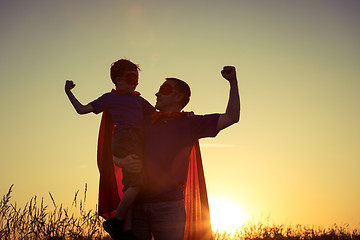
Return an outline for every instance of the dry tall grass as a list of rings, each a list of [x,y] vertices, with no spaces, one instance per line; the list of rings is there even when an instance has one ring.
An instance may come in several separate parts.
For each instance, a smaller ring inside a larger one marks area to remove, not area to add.
[[[50,240],[71,239],[83,240],[88,239],[110,239],[105,233],[102,227],[102,220],[94,210],[85,210],[86,194],[87,188],[86,184],[83,199],[78,200],[78,195],[79,191],[76,192],[72,205],[76,210],[70,212],[68,208],[63,207],[62,204],[57,205],[50,192],[49,195],[53,204],[53,210],[49,210],[49,206],[44,204],[43,197],[39,203],[37,196],[33,197],[25,206],[23,209],[10,202],[13,185],[9,189],[8,193],[4,195],[0,202],[0,239],[12,240],[19,239],[33,239],[39,240],[46,239]]]
[[[262,239],[281,240],[356,240],[360,240],[360,232],[358,229],[350,230],[348,225],[342,226],[334,225],[329,228],[311,227],[301,226],[303,225],[288,226],[281,224],[271,224],[268,218],[257,223],[251,222],[245,224],[234,232],[230,233],[222,232],[215,232],[215,240],[258,240]]]
[[[50,210],[48,206],[44,204],[43,197],[40,202],[36,196],[27,203],[23,209],[10,202],[13,185],[10,187],[8,193],[4,195],[0,202],[0,240],[30,239],[43,240],[57,240],[74,239],[78,240],[103,239],[111,239],[104,231],[102,227],[103,220],[92,210],[85,210],[86,195],[87,189],[85,184],[84,197],[80,201],[78,195],[79,191],[76,192],[71,207],[75,207],[75,211],[71,211],[67,208],[63,208],[62,204],[57,205],[50,192],[49,195],[53,205],[53,210]],[[214,240],[259,240],[263,239],[280,240],[360,240],[360,231],[357,229],[350,231],[348,226],[339,226],[335,225],[329,229],[315,228],[310,228],[299,225],[293,226],[277,225],[271,224],[268,218],[258,223],[247,223],[234,232],[230,233],[222,232],[214,232]]]

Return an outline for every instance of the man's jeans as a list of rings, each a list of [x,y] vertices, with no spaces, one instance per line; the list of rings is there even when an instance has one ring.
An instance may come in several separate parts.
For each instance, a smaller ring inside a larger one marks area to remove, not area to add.
[[[133,213],[133,230],[135,234],[139,240],[151,240],[153,234],[155,240],[183,240],[184,236],[184,232],[186,216],[185,209],[183,201],[167,201],[169,202],[146,203],[138,204],[134,204]]]

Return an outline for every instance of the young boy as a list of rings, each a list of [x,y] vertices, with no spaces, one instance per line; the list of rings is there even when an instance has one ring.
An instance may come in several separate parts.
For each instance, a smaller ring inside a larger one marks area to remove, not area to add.
[[[143,155],[143,149],[142,124],[143,116],[154,112],[154,107],[143,98],[139,96],[140,94],[134,90],[138,83],[138,76],[139,66],[126,59],[121,59],[111,64],[110,72],[111,78],[116,87],[112,92],[103,94],[102,96],[86,105],[82,105],[73,94],[70,90],[76,86],[72,81],[67,80],[65,86],[65,91],[69,99],[78,114],[86,114],[92,112],[97,114],[106,110],[109,112],[115,126],[113,134],[112,147],[113,155],[117,157],[122,158],[130,154],[136,154],[141,160]],[[138,173],[129,173],[123,169],[123,190],[124,194],[116,211],[114,218],[110,218],[104,222],[104,228],[110,234],[113,239],[120,239],[124,234],[131,235],[131,211],[133,202],[143,185],[143,177],[142,172]]]

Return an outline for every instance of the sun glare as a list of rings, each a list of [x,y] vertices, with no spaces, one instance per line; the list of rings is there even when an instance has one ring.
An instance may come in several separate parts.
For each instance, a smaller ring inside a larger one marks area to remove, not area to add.
[[[230,233],[234,231],[239,228],[247,221],[245,212],[241,208],[238,204],[226,199],[217,199],[211,199],[209,202],[211,222],[212,228],[215,232],[216,230]]]

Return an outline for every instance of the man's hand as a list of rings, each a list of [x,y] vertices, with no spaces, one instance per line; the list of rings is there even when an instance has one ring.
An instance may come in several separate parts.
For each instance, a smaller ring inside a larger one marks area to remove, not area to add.
[[[65,91],[69,91],[75,87],[75,83],[74,85],[73,81],[69,80],[66,80],[65,87]]]
[[[113,155],[113,161],[115,165],[121,168],[122,168],[126,171],[132,173],[138,173],[142,171],[142,162],[136,154],[131,154],[123,158],[119,158]]]
[[[221,72],[222,76],[227,80],[229,81],[230,85],[230,91],[228,103],[225,113],[220,115],[217,126],[217,130],[219,131],[239,121],[240,115],[240,99],[239,95],[238,84],[236,75],[236,71],[235,67],[231,66],[225,66]]]
[[[234,66],[224,66],[222,71],[221,72],[222,76],[227,80],[230,82],[238,80],[237,79],[236,74],[236,70]]]

